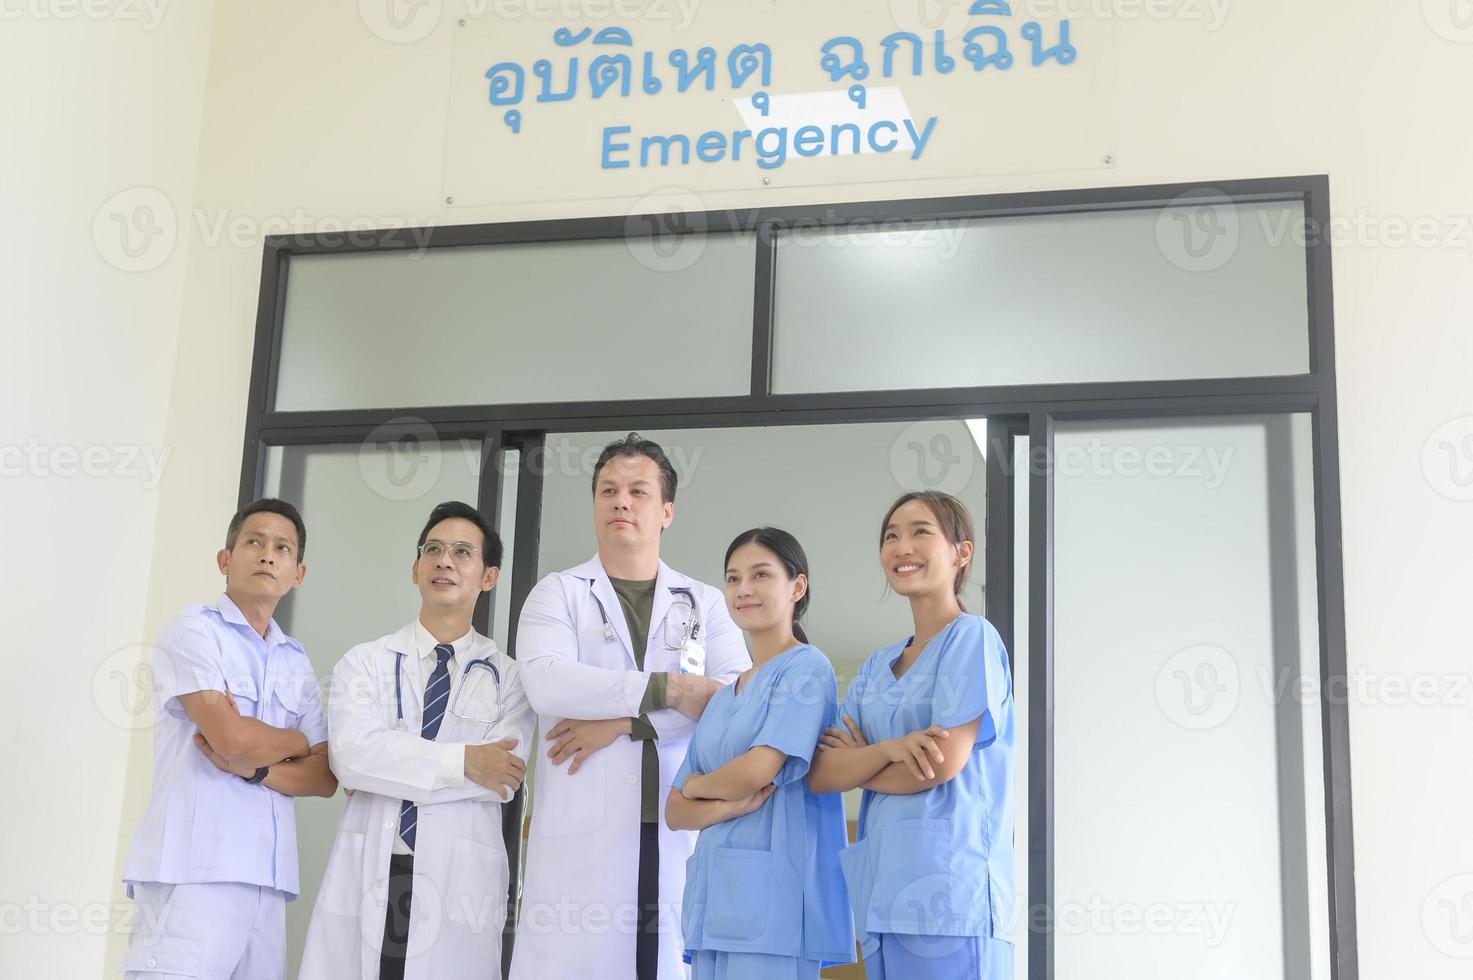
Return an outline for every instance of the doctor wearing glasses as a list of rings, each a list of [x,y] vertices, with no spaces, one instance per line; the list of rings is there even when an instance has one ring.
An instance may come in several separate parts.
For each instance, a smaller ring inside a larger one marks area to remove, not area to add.
[[[601,980],[674,980],[687,977],[680,920],[686,861],[694,850],[695,832],[666,827],[663,806],[700,715],[712,693],[751,665],[744,643],[727,611],[722,591],[673,570],[660,560],[661,535],[673,520],[676,473],[660,446],[633,433],[606,446],[593,469],[593,518],[599,553],[582,565],[546,576],[530,593],[520,615],[516,649],[522,679],[541,726],[524,884],[511,971],[511,979],[594,978]]]
[[[535,721],[514,662],[470,625],[477,598],[497,583],[502,545],[484,517],[467,503],[447,502],[435,507],[421,533],[410,577],[422,596],[418,619],[393,634],[352,648],[333,669],[328,708],[330,765],[349,794],[310,924],[300,978],[356,978],[499,977],[508,888],[508,862],[502,834],[502,807],[521,785]]]

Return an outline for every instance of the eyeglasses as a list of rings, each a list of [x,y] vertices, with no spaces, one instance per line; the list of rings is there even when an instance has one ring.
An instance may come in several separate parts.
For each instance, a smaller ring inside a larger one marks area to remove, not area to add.
[[[433,539],[426,542],[417,549],[420,556],[436,563],[448,554],[453,563],[459,566],[469,565],[479,553],[479,549],[465,542],[455,542],[448,544]]]

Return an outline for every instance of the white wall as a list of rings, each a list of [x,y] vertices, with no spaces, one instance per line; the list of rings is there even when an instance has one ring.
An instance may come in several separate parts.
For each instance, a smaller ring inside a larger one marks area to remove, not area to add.
[[[8,785],[0,857],[0,971],[9,976],[87,977],[101,974],[108,940],[129,906],[115,885],[125,789],[148,779],[141,767],[129,768],[132,666],[157,624],[146,617],[157,508],[156,462],[167,452],[166,423],[189,242],[144,234],[142,229],[167,226],[169,206],[185,207],[192,198],[211,14],[209,5],[6,4],[0,16],[0,196],[0,312],[6,347],[5,383],[0,388],[0,537],[7,555],[3,605],[8,663],[0,760]],[[115,219],[134,220],[128,250]],[[192,553],[207,562],[203,540]]]
[[[46,259],[5,293],[24,365],[47,357],[45,375],[21,383],[22,410],[4,413],[19,437],[85,443],[131,439],[172,448],[152,525],[153,499],[126,481],[33,481],[6,490],[24,501],[84,502],[97,516],[21,521],[20,560],[44,543],[96,541],[96,563],[60,588],[38,586],[49,621],[21,644],[33,660],[60,633],[87,663],[62,668],[73,701],[86,704],[94,664],[217,587],[207,563],[236,492],[263,229],[267,222],[448,223],[626,213],[636,196],[479,209],[440,206],[452,24],[447,14],[423,42],[393,45],[366,30],[355,0],[312,3],[260,0],[214,8],[170,8],[159,31],[144,37],[105,24],[26,21],[2,25],[7,64],[27,83],[8,87],[5,136],[21,145],[20,174],[0,191],[27,219],[4,247]],[[1473,72],[1473,39],[1454,25],[1449,4],[1235,0],[1216,31],[1201,20],[1136,16],[1116,20],[1118,136],[1114,166],[1080,171],[866,183],[865,157],[834,161],[834,184],[709,191],[695,171],[668,174],[715,208],[1328,172],[1335,214],[1352,223],[1334,255],[1350,669],[1432,679],[1447,687],[1468,668],[1459,611],[1473,585],[1473,507],[1436,446],[1473,430],[1468,311],[1473,308],[1468,180],[1473,134],[1455,115]],[[1462,965],[1438,949],[1462,952],[1437,899],[1462,900],[1473,868],[1473,788],[1454,759],[1471,734],[1469,705],[1461,692],[1431,706],[1412,706],[1384,687],[1351,704],[1361,968],[1365,977],[1454,977]],[[105,901],[120,864],[117,848],[141,812],[149,779],[147,735],[133,737],[121,822],[93,816],[117,812],[125,735],[94,715],[17,761],[23,772],[67,772],[40,784],[69,807],[22,812],[21,827],[59,826],[69,844],[7,876],[7,893]],[[91,215],[113,190],[136,185],[163,187],[180,208],[180,241],[162,268],[127,277],[99,264],[89,238]],[[25,935],[26,963],[95,963],[96,945]],[[707,1],[694,14],[720,24],[740,9],[775,35],[792,8]],[[1457,244],[1407,245],[1402,227],[1420,219],[1462,236]],[[27,691],[16,724],[29,734],[55,713]],[[658,102],[630,101],[631,122],[658,122]],[[538,160],[498,159],[507,181]],[[209,69],[200,119],[200,78],[208,35]],[[86,618],[72,614],[75,593],[90,605]],[[966,105],[938,106],[954,124]],[[189,165],[199,126],[197,174]],[[89,537],[93,519],[110,531]],[[172,305],[183,277],[182,311]]]

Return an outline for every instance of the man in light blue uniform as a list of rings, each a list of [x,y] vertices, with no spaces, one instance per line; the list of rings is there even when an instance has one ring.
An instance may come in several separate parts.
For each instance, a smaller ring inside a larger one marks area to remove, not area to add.
[[[327,729],[320,688],[302,647],[279,628],[272,617],[281,598],[303,581],[305,528],[296,508],[284,501],[263,498],[241,509],[232,519],[216,563],[226,578],[225,592],[213,603],[191,607],[163,628],[152,658],[155,764],[151,799],[124,866],[124,880],[139,909],[123,969],[129,978],[180,977],[274,980],[286,974],[284,902],[296,898],[299,888],[293,798],[302,795],[332,796],[338,786],[327,764]]]

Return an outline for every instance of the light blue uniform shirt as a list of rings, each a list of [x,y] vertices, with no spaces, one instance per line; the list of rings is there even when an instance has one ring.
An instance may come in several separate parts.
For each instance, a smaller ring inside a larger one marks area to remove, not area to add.
[[[163,628],[152,656],[154,719],[154,771],[150,803],[131,844],[123,876],[131,895],[133,883],[233,882],[275,888],[294,900],[300,892],[293,798],[218,769],[191,741],[197,729],[178,701],[179,696],[205,690],[227,691],[234,696],[239,712],[276,727],[299,729],[312,746],[328,739],[321,690],[303,648],[272,621],[264,638],[255,632],[234,602],[223,593],[214,604],[191,607]]]
[[[875,954],[880,933],[990,937],[1011,942],[1014,919],[1013,783],[1015,731],[1011,677],[1004,645],[994,627],[979,616],[962,613],[929,642],[907,672],[898,681],[891,670],[909,640],[877,651],[866,660],[847,693],[841,713],[854,719],[870,745],[935,725],[949,728],[981,718],[971,757],[956,777],[929,790],[906,796],[863,791],[856,843],[843,851],[842,860],[864,956]]]
[[[688,753],[672,784],[678,791],[693,772],[710,773],[756,746],[768,746],[788,755],[774,780],[777,790],[758,811],[701,830],[693,855],[687,860],[682,920],[686,949],[758,953],[846,963],[854,960],[853,931],[838,856],[846,841],[841,794],[814,795],[807,787],[806,777],[821,732],[836,721],[837,686],[832,665],[816,647],[804,644],[778,655],[749,677],[739,694],[731,684],[713,694],[691,739]]]

